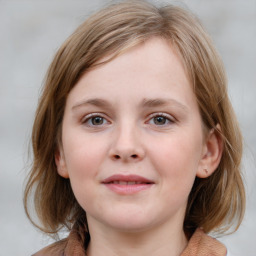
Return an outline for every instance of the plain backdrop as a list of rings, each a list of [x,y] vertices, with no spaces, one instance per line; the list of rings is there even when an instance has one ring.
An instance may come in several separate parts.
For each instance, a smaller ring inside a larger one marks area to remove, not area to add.
[[[28,159],[27,155],[30,135],[34,115],[40,90],[46,70],[55,52],[61,44],[86,17],[110,1],[96,0],[92,1],[86,0],[80,1],[76,0],[68,1],[60,0],[0,1],[0,158],[0,256],[13,255],[21,256],[30,255],[52,241],[43,235],[34,228],[27,219],[24,213],[22,201],[25,176],[28,170]],[[256,176],[255,172],[256,166],[255,156],[256,150],[256,104],[255,100],[256,96],[256,0],[186,0],[177,3],[190,9],[197,14],[212,37],[224,61],[229,81],[229,93],[243,131],[245,143],[245,151],[243,166],[247,192],[247,209],[244,221],[237,233],[219,239],[225,243],[234,255],[256,256],[256,188]],[[169,3],[172,1],[154,1],[162,3]]]

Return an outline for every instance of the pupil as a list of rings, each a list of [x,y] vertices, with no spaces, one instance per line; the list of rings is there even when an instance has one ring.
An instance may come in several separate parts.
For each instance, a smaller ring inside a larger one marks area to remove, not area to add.
[[[99,125],[103,123],[103,118],[101,117],[95,117],[92,119],[92,123],[95,125]]]
[[[166,118],[164,117],[158,116],[160,117],[156,117],[155,119],[155,123],[157,124],[161,124],[161,125],[165,124]]]

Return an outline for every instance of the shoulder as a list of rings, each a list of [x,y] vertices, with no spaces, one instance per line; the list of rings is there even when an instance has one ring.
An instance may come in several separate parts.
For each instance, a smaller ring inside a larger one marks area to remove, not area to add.
[[[66,256],[74,255],[86,256],[85,249],[85,242],[82,238],[79,232],[77,232],[74,228],[70,233],[67,238],[64,239],[50,245],[44,248],[32,255],[33,256],[63,256],[68,255]]]
[[[227,254],[227,250],[225,246],[220,242],[214,238],[204,233],[202,229],[197,229],[190,239],[187,247],[180,256],[192,256],[190,255],[203,256],[207,255],[216,256],[226,256]]]
[[[32,255],[33,256],[62,256],[64,255],[64,251],[66,247],[67,241],[66,239],[63,239],[48,246],[44,248]]]

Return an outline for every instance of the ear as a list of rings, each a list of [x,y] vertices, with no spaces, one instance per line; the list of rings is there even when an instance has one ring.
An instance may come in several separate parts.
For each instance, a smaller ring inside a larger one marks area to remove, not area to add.
[[[64,154],[62,148],[61,148],[57,150],[55,154],[55,163],[57,167],[57,170],[58,174],[64,178],[69,178],[69,174],[68,173],[65,159]]]
[[[210,176],[217,168],[220,162],[222,156],[223,148],[223,139],[220,133],[221,129],[219,124],[217,124],[215,128],[211,129],[205,139],[204,145],[203,147],[202,158],[201,158],[197,173],[197,177],[202,178],[206,178]]]

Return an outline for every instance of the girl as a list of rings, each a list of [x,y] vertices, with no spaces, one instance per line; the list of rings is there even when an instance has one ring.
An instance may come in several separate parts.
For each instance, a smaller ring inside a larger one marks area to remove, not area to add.
[[[24,201],[26,212],[30,219],[28,204],[29,195],[33,192],[35,209],[41,222],[40,226],[31,221],[44,232],[55,235],[64,226],[71,232],[67,238],[45,248],[34,255],[86,255],[90,256],[123,255],[185,256],[190,255],[228,255],[225,246],[206,234],[212,231],[223,233],[233,227],[237,230],[243,218],[245,201],[244,188],[240,172],[242,141],[240,131],[227,94],[226,81],[223,65],[210,40],[197,19],[187,11],[171,5],[158,8],[144,1],[127,1],[104,8],[84,22],[68,39],[58,51],[50,67],[36,114],[32,136],[34,161],[25,191]]]

